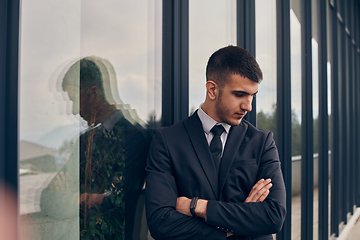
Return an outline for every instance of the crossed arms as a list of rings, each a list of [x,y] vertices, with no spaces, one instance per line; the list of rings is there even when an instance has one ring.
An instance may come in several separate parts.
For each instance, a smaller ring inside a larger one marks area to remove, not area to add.
[[[269,194],[270,192],[269,190],[272,186],[271,179],[260,179],[253,187],[249,195],[246,199],[244,203],[255,202],[263,202]],[[183,196],[177,198],[176,207],[176,211],[177,211],[186,215],[192,217],[192,215],[190,211],[190,207],[191,199]],[[206,218],[207,209],[207,205],[208,201],[204,199],[199,199],[196,206],[195,211],[196,215],[201,218],[205,220]],[[228,237],[234,234],[227,232],[227,237]]]

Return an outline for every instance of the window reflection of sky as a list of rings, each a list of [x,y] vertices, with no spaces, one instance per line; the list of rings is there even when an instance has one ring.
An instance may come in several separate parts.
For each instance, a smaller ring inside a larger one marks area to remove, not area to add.
[[[189,1],[189,113],[198,108],[200,104],[205,100],[205,85],[206,81],[205,72],[207,62],[211,54],[220,48],[229,45],[236,45],[236,1],[234,0],[229,1],[205,0],[199,0],[195,1]]]
[[[68,111],[72,104],[56,85],[60,74],[66,65],[72,61],[85,56],[97,56],[108,60],[114,67],[116,72],[118,91],[122,101],[136,111],[140,118],[147,122],[149,115],[155,110],[158,120],[161,116],[161,15],[162,9],[160,0],[142,1],[97,1],[93,0],[85,1],[74,1],[70,0],[56,1],[35,0],[33,1],[22,1],[21,23],[20,86],[20,138],[57,148],[65,138],[72,138],[79,129],[79,123],[83,124],[79,117],[73,115]]]
[[[261,112],[268,114],[273,114],[273,105],[276,104],[276,81],[277,77],[276,72],[276,24],[276,0],[256,0],[256,58],[263,73],[263,81],[259,85],[259,92],[256,99],[257,112],[263,111]]]
[[[301,25],[297,17],[292,9],[290,11],[290,22],[291,44],[291,93],[292,109],[295,113],[299,122],[301,122]]]

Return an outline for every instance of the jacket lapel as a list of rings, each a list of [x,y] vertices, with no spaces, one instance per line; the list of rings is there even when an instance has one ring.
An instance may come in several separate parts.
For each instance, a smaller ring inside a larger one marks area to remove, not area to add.
[[[198,116],[196,111],[193,115],[184,122],[185,127],[188,133],[195,152],[209,182],[214,194],[215,198],[218,199],[218,180],[215,166],[213,162],[209,147],[207,143],[201,122]]]
[[[248,125],[243,120],[240,125],[236,126],[232,126],[227,139],[226,142],[224,151],[223,156],[221,162],[219,173],[219,194],[221,194],[223,188],[228,175],[235,157],[238,152],[238,151],[246,133]]]

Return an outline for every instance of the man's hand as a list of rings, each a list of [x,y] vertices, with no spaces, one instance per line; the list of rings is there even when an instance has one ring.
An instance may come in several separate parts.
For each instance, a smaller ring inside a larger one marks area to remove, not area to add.
[[[86,193],[82,193],[79,200],[80,204],[83,202],[87,201],[87,204],[88,208],[91,208],[92,206],[99,205],[101,204],[105,196],[105,194],[101,194],[93,193],[92,194]]]
[[[270,191],[269,190],[272,186],[271,179],[265,179],[267,180],[261,179],[253,186],[253,187],[248,197],[246,198],[245,203],[252,202],[263,202],[266,198],[268,195]]]

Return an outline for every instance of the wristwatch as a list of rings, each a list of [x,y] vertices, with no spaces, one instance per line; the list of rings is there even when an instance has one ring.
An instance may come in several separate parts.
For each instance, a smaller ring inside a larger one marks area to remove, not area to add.
[[[196,209],[197,202],[199,198],[197,197],[193,197],[190,204],[190,213],[191,213],[193,217],[198,218],[198,217],[195,212],[195,207]]]

